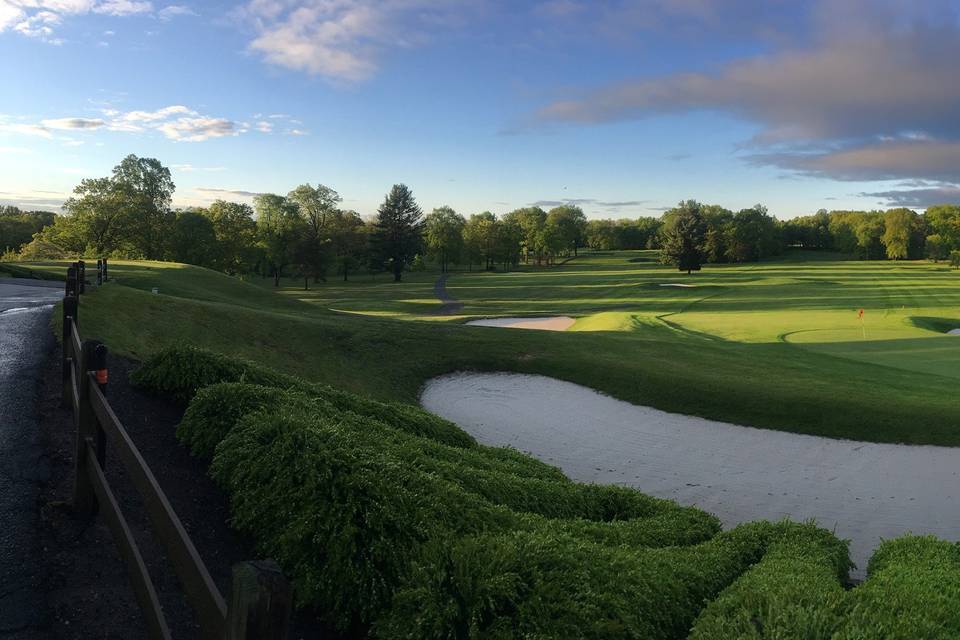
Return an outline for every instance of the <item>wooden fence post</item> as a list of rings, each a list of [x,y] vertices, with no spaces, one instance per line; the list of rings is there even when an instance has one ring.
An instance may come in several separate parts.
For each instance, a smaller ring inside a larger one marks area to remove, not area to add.
[[[91,359],[88,364],[87,378],[90,372],[94,374],[97,386],[102,393],[106,395],[108,383],[108,367],[107,363],[108,349],[105,345],[96,341],[90,341],[93,345],[90,353]],[[102,469],[105,469],[106,441],[106,436],[98,421],[95,425],[95,438],[98,461]]]
[[[233,568],[232,591],[228,606],[226,629],[226,640],[286,640],[289,632],[292,607],[293,602],[291,585],[283,575],[278,565],[272,560],[237,563]]]
[[[64,299],[62,305],[62,379],[63,385],[62,402],[62,406],[67,407],[71,406],[72,383],[71,382],[71,369],[72,365],[68,355],[71,342],[71,328],[77,317],[78,309],[78,302],[76,297],[68,295]]]
[[[78,295],[77,282],[77,269],[75,265],[71,265],[67,270],[67,274],[65,286],[65,295],[74,297]]]
[[[103,282],[103,260],[98,258],[97,263],[97,286],[101,285]]]
[[[103,258],[103,281],[106,282],[109,280],[108,273],[108,260],[107,258]]]
[[[81,295],[85,293],[85,262],[81,260],[77,262],[78,268],[78,290]]]
[[[97,504],[94,489],[90,482],[86,466],[90,462],[87,458],[86,440],[90,439],[97,443],[102,436],[90,399],[90,377],[89,372],[96,356],[96,351],[100,343],[91,339],[82,342],[83,351],[80,357],[79,402],[78,426],[76,435],[75,480],[73,505],[76,513],[83,517],[93,517],[97,512]]]

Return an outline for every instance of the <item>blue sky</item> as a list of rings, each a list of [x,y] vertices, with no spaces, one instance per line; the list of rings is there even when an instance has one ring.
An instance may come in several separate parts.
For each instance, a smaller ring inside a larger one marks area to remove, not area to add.
[[[127,153],[158,158],[174,172],[176,205],[201,205],[218,198],[249,202],[255,192],[285,193],[300,183],[323,183],[341,192],[345,206],[370,215],[396,181],[410,185],[425,210],[448,203],[463,214],[569,201],[579,203],[592,218],[655,215],[682,199],[693,198],[738,209],[762,202],[779,218],[828,208],[923,207],[934,202],[960,201],[960,16],[957,2],[889,0],[825,0],[803,3],[772,0],[517,1],[397,0],[249,0],[245,2],[162,0],[0,0],[0,203],[55,210],[81,178],[103,176]]]

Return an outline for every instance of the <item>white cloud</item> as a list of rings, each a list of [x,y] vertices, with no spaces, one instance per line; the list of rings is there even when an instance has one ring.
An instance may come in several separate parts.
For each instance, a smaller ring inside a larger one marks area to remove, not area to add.
[[[158,128],[167,138],[175,141],[198,142],[220,137],[237,136],[239,132],[234,122],[223,118],[195,117],[183,117],[171,122],[162,123]]]
[[[14,123],[12,124],[0,123],[0,132],[4,132],[41,137],[49,139],[53,137],[48,128],[39,125]]]
[[[64,16],[79,15],[94,13],[115,16],[128,16],[153,12],[153,4],[145,0],[0,0],[0,33],[10,29],[28,37],[38,38],[55,45],[62,44],[62,39],[54,37],[54,28],[62,23]],[[112,31],[105,35],[113,35]]]
[[[416,46],[426,40],[426,31],[440,24],[447,26],[458,21],[466,21],[467,7],[461,3],[448,0],[250,0],[239,13],[253,25],[257,35],[250,44],[251,49],[261,54],[267,62],[340,81],[360,81],[373,75],[379,69],[379,60],[386,50]]]
[[[309,132],[304,130],[298,129],[292,129],[288,131],[287,130],[286,134],[292,136],[308,136]]]
[[[152,112],[144,111],[132,111],[122,115],[120,119],[125,122],[153,122],[165,119],[173,115],[197,115],[197,113],[186,106],[180,105],[173,105]]]
[[[101,119],[75,118],[63,118],[59,119],[54,119],[44,120],[41,122],[42,126],[51,129],[59,130],[84,129],[95,129],[100,128],[106,125],[105,121]]]
[[[198,15],[194,10],[184,5],[169,5],[157,13],[159,18],[164,21],[168,21],[178,16],[194,16]]]
[[[96,13],[105,14],[115,16],[126,16],[151,12],[153,9],[152,3],[148,1],[124,0],[106,0],[97,4],[92,10]]]
[[[66,146],[78,146],[85,143],[74,138],[53,134],[60,131],[83,131],[106,130],[119,133],[141,133],[158,132],[170,140],[181,142],[199,142],[222,137],[233,137],[246,133],[251,129],[251,125],[226,118],[209,116],[183,105],[172,105],[151,111],[139,110],[123,112],[113,108],[100,108],[101,118],[69,117],[44,119],[37,123],[25,122],[25,118],[17,118],[15,122],[13,117],[0,114],[0,133],[6,133],[35,136],[58,140]],[[274,123],[262,119],[254,125],[255,129],[265,134],[272,134],[275,129]],[[197,170],[212,171],[219,168],[196,169],[189,165],[181,165],[181,171]],[[287,134],[302,135],[306,134],[295,130]]]

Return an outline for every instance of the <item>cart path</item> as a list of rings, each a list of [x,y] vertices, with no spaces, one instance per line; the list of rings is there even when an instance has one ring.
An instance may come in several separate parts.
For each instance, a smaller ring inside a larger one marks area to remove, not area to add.
[[[464,307],[464,303],[457,300],[449,293],[446,287],[446,283],[450,274],[443,274],[435,281],[434,288],[434,294],[442,303],[438,313],[440,315],[453,315],[459,311]]]
[[[54,340],[49,324],[52,306],[62,295],[62,283],[54,287],[6,280],[0,284],[0,577],[0,639],[35,639],[47,613],[43,609],[44,595],[38,592],[39,551],[37,547],[38,503],[39,485],[49,470],[42,446],[35,404],[38,378],[44,355],[52,348]]]
[[[624,402],[579,385],[547,377],[507,373],[496,374],[454,373],[428,381],[420,400],[426,409],[454,422],[484,444],[511,446],[559,467],[573,480],[632,486],[648,494],[699,507],[718,516],[726,527],[757,519],[813,520],[851,542],[851,559],[859,566],[853,577],[863,577],[869,557],[880,541],[907,533],[932,534],[951,541],[960,538],[960,448],[883,444],[834,439],[747,427],[665,412]]]

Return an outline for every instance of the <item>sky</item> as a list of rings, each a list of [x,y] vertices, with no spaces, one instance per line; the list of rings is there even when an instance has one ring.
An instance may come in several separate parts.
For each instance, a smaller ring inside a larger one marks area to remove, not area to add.
[[[782,219],[821,209],[867,209],[960,202],[960,0],[633,0],[246,0],[0,0],[0,204],[56,211],[82,178],[105,177],[126,154],[157,158],[173,172],[176,206],[202,206],[218,198],[249,203],[257,192],[286,193],[301,183],[324,184],[340,192],[344,207],[372,215],[393,183],[407,183],[425,211],[448,204],[464,215],[488,210],[498,213],[529,205],[579,204],[590,218],[656,216],[679,201],[691,198],[737,210],[761,203]]]

